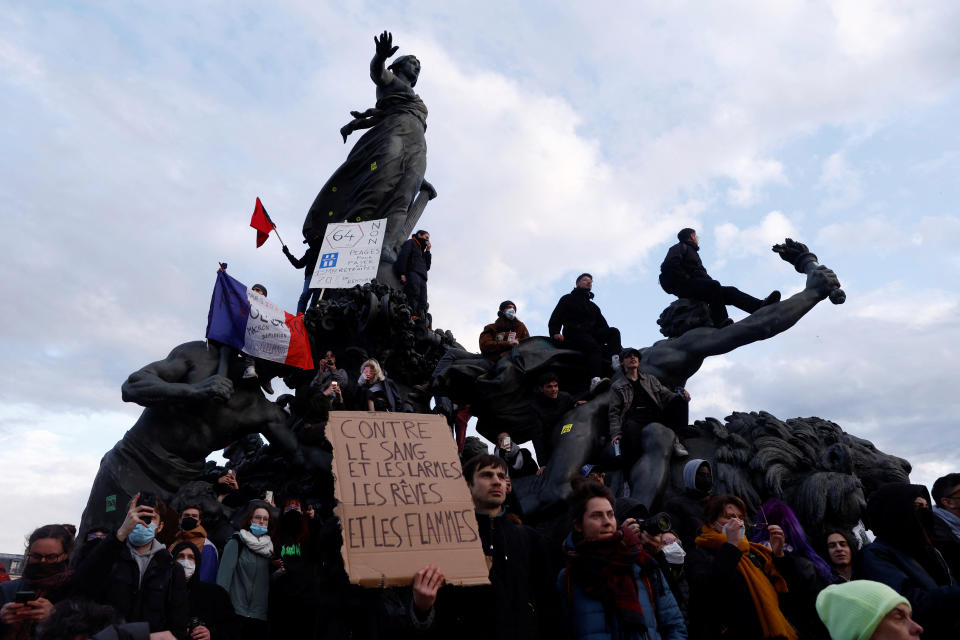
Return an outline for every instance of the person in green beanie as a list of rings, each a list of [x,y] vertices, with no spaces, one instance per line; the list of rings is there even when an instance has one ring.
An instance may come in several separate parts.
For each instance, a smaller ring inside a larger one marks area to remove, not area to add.
[[[885,584],[867,580],[856,580],[828,586],[819,595],[816,602],[817,613],[829,631],[833,640],[904,640],[919,637],[924,629],[911,619],[911,608],[907,599]]]

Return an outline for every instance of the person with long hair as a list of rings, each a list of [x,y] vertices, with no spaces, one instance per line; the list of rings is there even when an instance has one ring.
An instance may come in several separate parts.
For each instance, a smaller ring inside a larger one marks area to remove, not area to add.
[[[235,611],[240,618],[242,633],[241,638],[252,640],[263,640],[269,632],[268,605],[271,565],[274,548],[270,532],[272,522],[271,505],[263,500],[255,500],[250,502],[241,521],[241,529],[227,542],[217,575],[217,583],[228,592]]]
[[[759,509],[751,541],[771,547],[769,525],[777,525],[783,530],[785,554],[791,555],[797,572],[797,579],[791,585],[799,615],[794,618],[800,635],[804,638],[829,640],[829,632],[820,622],[815,609],[816,599],[821,590],[835,581],[829,564],[814,550],[793,510],[784,502],[776,498],[769,498]]]
[[[71,578],[72,573],[67,567],[67,559],[74,545],[74,538],[66,528],[61,525],[56,524],[43,526],[33,531],[27,539],[26,562],[21,578],[0,584],[0,637],[19,640],[32,637],[35,627],[50,615],[58,601],[69,596],[72,588]],[[27,602],[17,602],[17,592],[32,592],[32,596]]]
[[[201,581],[202,566],[207,559],[203,557],[203,553],[192,541],[184,540],[172,544],[170,551],[176,562],[182,566],[187,581],[188,599],[188,625],[187,630],[192,640],[230,640],[239,636],[239,625],[228,593],[218,584]]]
[[[780,525],[768,525],[770,547],[749,541],[745,535],[746,506],[741,498],[730,495],[718,495],[707,499],[704,511],[704,524],[695,540],[696,546],[686,557],[687,576],[690,587],[690,617],[693,637],[706,639],[719,638],[735,638],[739,640],[757,640],[771,638],[797,640],[799,635],[785,613],[794,609],[788,579],[796,576],[792,561],[785,555],[785,536]]]
[[[607,487],[593,480],[583,480],[575,488],[571,501],[570,513],[573,530],[565,542],[566,565],[560,574],[558,582],[572,627],[572,637],[578,639],[668,639],[677,640],[687,638],[687,630],[680,610],[655,560],[643,550],[639,539],[631,527],[618,528],[614,513],[614,496]]]
[[[361,374],[358,382],[360,386],[361,397],[366,409],[370,411],[395,411],[396,403],[388,384],[385,374],[377,360],[370,358],[361,365]]]

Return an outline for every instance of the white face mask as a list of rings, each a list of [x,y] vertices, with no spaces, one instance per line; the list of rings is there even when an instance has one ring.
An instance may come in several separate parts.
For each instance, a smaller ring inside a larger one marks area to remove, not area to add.
[[[516,310],[512,308],[509,308],[504,311],[504,316],[509,320],[515,319],[514,318],[516,314]]]
[[[685,554],[684,550],[678,541],[674,541],[674,542],[663,547],[662,551],[668,563],[678,565],[684,563]]]
[[[195,571],[195,562],[190,560],[185,559],[181,559],[177,561],[183,568],[185,576],[188,581],[191,578]]]

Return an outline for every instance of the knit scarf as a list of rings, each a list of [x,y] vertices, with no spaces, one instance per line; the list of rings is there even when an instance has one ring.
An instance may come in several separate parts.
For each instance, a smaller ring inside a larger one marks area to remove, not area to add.
[[[29,580],[24,578],[23,585],[26,589],[33,590],[38,598],[43,597],[55,603],[60,599],[61,591],[69,582],[73,573],[70,569],[65,570],[46,577]],[[14,640],[28,640],[33,637],[33,632],[38,623],[31,621],[17,623],[10,626],[9,636],[3,636]]]
[[[775,568],[771,551],[761,544],[750,542],[743,537],[736,547],[742,552],[737,568],[746,583],[761,626],[764,638],[785,638],[789,640],[797,640],[798,635],[779,609],[778,592],[785,593],[789,590],[786,582]],[[714,550],[719,549],[727,540],[726,535],[715,531],[704,524],[694,543],[699,547]],[[751,554],[761,557],[763,563],[762,570],[750,559]]]
[[[185,541],[190,542],[195,545],[198,550],[202,553],[207,535],[205,529],[199,525],[190,531],[179,530],[177,533],[172,544],[167,548],[171,548],[177,543]]]
[[[643,633],[647,629],[634,575],[634,566],[647,567],[653,559],[642,550],[638,537],[630,530],[618,530],[613,538],[599,541],[583,541],[572,546],[565,545],[566,561],[565,581],[568,594],[572,596],[572,585],[579,587],[587,597],[602,602],[607,616],[616,616],[620,633]],[[648,575],[641,573],[641,580],[648,592],[650,603],[655,601]]]
[[[955,537],[960,541],[960,517],[947,510],[935,505],[932,508],[935,515],[942,519],[948,526]]]
[[[273,551],[273,543],[269,535],[265,535],[258,537],[247,529],[241,529],[239,532],[240,539],[248,548],[256,554],[265,557],[270,557]]]

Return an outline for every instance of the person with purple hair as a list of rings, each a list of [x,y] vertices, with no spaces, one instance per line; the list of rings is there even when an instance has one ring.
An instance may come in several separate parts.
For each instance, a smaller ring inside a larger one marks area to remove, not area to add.
[[[776,498],[769,498],[757,511],[752,541],[769,546],[769,525],[777,525],[783,530],[785,551],[792,555],[798,580],[790,584],[799,608],[803,615],[797,620],[801,638],[830,638],[829,633],[817,616],[815,607],[816,599],[821,590],[835,581],[830,565],[814,551],[799,521],[790,506]]]

